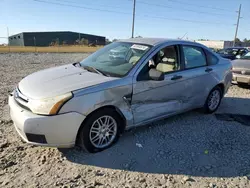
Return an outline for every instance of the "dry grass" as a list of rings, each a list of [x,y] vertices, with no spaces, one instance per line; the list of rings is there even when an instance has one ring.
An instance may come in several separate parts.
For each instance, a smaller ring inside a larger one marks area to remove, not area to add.
[[[11,47],[5,46],[0,46],[0,53],[15,52],[27,52],[50,53],[67,52],[94,52],[99,49],[103,47],[101,46],[94,47],[82,46],[60,46],[42,47],[32,47],[14,46],[9,46]]]

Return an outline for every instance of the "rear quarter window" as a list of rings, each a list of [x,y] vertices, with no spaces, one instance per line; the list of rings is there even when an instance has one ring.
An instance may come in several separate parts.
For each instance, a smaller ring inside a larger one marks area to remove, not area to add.
[[[210,52],[209,53],[206,49],[206,53],[208,65],[214,65],[218,64],[219,60],[217,57]]]

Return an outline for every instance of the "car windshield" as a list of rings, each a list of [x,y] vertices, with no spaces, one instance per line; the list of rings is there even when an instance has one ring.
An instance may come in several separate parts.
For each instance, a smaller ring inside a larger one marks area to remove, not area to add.
[[[250,59],[250,52],[248,52],[248,53],[241,57],[240,59]]]
[[[119,77],[125,76],[141,58],[151,47],[151,46],[146,45],[122,42],[114,42],[97,51],[82,61],[80,63],[81,67],[85,68],[89,70],[94,70],[93,72],[101,73],[106,76],[110,76]]]
[[[224,54],[232,55],[236,55],[239,49],[235,48],[226,48],[228,49],[223,49],[219,51],[219,53]]]

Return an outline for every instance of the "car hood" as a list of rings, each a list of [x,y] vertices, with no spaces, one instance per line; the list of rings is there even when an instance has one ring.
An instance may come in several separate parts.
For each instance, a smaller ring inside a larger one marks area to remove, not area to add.
[[[52,97],[63,94],[79,89],[84,88],[95,85],[113,80],[118,78],[111,77],[107,77],[99,74],[90,72],[80,67],[76,67],[71,64],[47,69],[31,74],[23,79],[22,79],[18,85],[20,91],[24,95],[29,98],[34,99],[39,99]]]
[[[238,60],[233,60],[232,63],[233,68],[240,69],[250,69],[250,60],[240,59],[236,59]]]

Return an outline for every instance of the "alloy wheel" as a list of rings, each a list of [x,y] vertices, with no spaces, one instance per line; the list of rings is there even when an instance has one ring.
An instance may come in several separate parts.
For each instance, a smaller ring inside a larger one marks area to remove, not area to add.
[[[208,107],[211,111],[215,110],[218,106],[220,102],[221,96],[220,91],[216,89],[216,90],[213,91],[210,95],[208,99]]]
[[[114,140],[116,136],[117,132],[117,123],[113,117],[105,115],[100,117],[96,120],[93,123],[90,129],[89,136],[90,142],[97,148],[103,148],[109,146]]]

